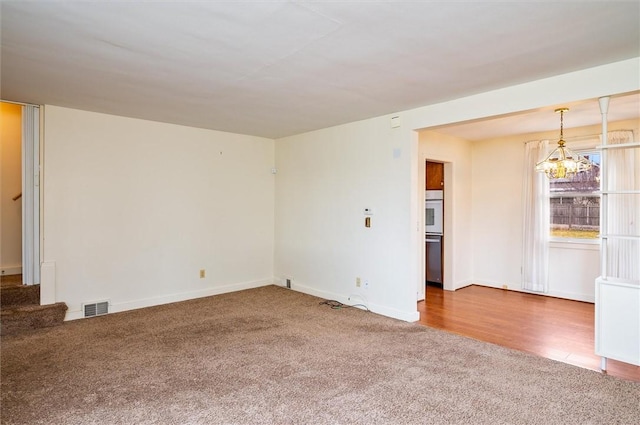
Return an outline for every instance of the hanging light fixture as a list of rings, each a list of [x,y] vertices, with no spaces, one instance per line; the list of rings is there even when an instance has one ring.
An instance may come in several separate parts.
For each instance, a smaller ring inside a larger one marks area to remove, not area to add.
[[[590,161],[567,148],[563,139],[563,114],[569,110],[568,108],[559,108],[554,111],[560,113],[560,138],[558,142],[558,147],[544,160],[536,164],[536,171],[542,171],[551,179],[569,178],[573,176],[577,173],[589,170],[592,165]]]

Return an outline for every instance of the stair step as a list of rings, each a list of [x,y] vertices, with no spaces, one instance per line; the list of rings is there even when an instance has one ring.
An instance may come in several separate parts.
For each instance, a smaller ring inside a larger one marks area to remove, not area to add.
[[[31,304],[33,305],[19,305],[11,307],[3,307],[0,313],[0,335],[14,335],[29,330],[48,327],[62,325],[68,306],[63,302],[53,304],[43,305]]]
[[[40,285],[19,285],[15,286],[9,286],[0,288],[0,305],[2,308],[11,306],[40,304]]]

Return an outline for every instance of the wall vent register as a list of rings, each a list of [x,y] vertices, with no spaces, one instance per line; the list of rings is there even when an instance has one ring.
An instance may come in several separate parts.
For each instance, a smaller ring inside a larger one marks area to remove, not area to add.
[[[103,315],[108,313],[108,301],[101,302],[93,303],[83,305],[84,315],[85,318]]]

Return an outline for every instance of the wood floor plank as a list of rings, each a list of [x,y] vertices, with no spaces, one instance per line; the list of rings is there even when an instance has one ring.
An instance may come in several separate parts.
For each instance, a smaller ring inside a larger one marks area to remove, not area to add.
[[[600,358],[594,354],[594,304],[474,285],[454,291],[446,291],[431,286],[427,286],[427,299],[418,303],[421,324],[507,347],[527,352],[600,372]],[[640,382],[640,367],[617,361],[608,360],[607,374],[628,380]]]

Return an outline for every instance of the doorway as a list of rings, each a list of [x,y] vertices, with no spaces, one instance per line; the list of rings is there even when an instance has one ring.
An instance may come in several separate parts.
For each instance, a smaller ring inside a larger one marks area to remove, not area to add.
[[[2,232],[0,265],[2,280],[13,281],[22,275],[21,284],[40,284],[40,137],[39,106],[27,105],[1,101],[2,137],[2,207],[1,212]]]
[[[2,286],[18,284],[22,284],[22,169],[22,106],[17,104],[2,102],[0,106],[1,132],[0,137],[2,141],[1,167],[2,194],[1,211],[1,251],[0,271],[2,278]]]
[[[427,292],[428,286],[443,287],[443,276],[444,210],[444,164],[440,162],[436,162],[427,160],[425,164],[425,266],[425,285],[426,283],[425,293]]]

